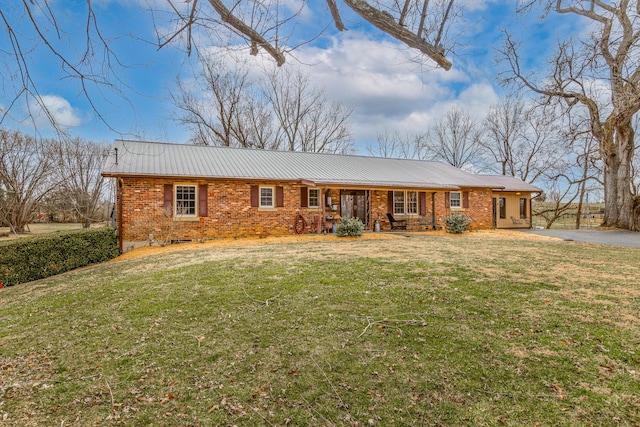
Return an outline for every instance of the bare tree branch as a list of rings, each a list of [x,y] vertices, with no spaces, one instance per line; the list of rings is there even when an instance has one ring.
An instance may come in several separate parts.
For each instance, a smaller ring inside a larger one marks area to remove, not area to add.
[[[363,0],[344,0],[345,3],[353,10],[367,21],[381,30],[386,33],[401,41],[410,47],[418,50],[429,57],[445,70],[449,70],[453,65],[444,55],[443,50],[427,42],[422,38],[408,30],[400,24],[396,23],[391,15],[371,6],[369,3]]]
[[[327,4],[334,22],[336,27],[339,31],[344,31],[347,29],[343,22],[337,7],[335,0],[327,0]],[[408,3],[409,0],[407,0]]]

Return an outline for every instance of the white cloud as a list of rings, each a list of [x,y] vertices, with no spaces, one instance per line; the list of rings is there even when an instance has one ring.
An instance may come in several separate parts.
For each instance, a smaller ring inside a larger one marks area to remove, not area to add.
[[[478,80],[457,67],[449,71],[422,66],[409,58],[412,52],[400,45],[386,41],[376,41],[350,33],[349,37],[334,40],[332,45],[324,49],[314,48],[302,49],[294,53],[301,63],[312,64],[307,70],[314,82],[326,88],[328,98],[351,105],[354,110],[351,121],[354,136],[361,146],[386,130],[405,132],[423,132],[432,121],[455,105],[463,107],[474,117],[483,118],[489,106],[498,102],[498,96],[492,85],[483,80]]]
[[[40,101],[34,109],[34,119],[37,124],[46,126],[51,124],[50,118],[58,125],[65,128],[76,127],[82,124],[83,120],[80,116],[78,111],[72,107],[68,100],[55,95],[42,95]]]
[[[483,10],[487,8],[489,4],[494,3],[500,3],[501,0],[458,0],[458,4],[464,8],[470,11],[474,11]]]
[[[325,89],[328,99],[349,105],[354,108],[350,121],[353,135],[361,152],[368,141],[373,142],[377,135],[387,130],[412,133],[424,132],[431,123],[450,108],[458,106],[466,109],[473,118],[482,119],[490,106],[498,102],[498,96],[493,86],[487,81],[485,71],[474,67],[464,71],[462,62],[449,71],[418,63],[414,59],[415,53],[401,44],[390,41],[373,40],[354,31],[350,32],[331,39],[329,46],[317,47],[306,46],[293,51],[284,67],[298,67],[308,74],[312,82]],[[208,51],[214,57],[220,56],[230,59],[245,61],[259,69],[267,69],[275,66],[273,59],[262,52],[257,57],[249,56],[247,52],[235,52],[212,46]]]

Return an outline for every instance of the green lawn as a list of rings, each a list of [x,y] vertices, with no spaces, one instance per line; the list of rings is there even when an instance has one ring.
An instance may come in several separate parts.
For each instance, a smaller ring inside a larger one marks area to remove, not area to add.
[[[0,424],[21,426],[152,425],[180,426],[249,425],[397,426],[455,425],[558,425],[629,426],[640,425],[640,250],[556,241],[507,240],[472,234],[461,236],[430,236],[426,234],[387,240],[338,240],[206,248],[98,265],[37,282],[0,290]]]

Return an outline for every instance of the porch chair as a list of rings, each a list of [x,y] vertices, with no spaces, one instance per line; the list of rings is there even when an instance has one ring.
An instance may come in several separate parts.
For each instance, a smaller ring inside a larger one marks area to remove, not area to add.
[[[386,213],[387,216],[391,226],[391,230],[406,230],[407,228],[407,220],[396,220],[391,213]]]
[[[510,217],[514,225],[522,227],[522,226],[529,227],[530,227],[530,225],[528,219],[524,218],[525,219],[518,219],[512,216]]]

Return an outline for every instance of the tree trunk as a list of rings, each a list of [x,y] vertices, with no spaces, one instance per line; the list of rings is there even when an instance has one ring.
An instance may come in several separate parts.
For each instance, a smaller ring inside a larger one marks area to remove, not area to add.
[[[579,184],[579,194],[578,198],[579,198],[577,207],[576,216],[575,229],[580,229],[582,213],[583,211],[583,206],[586,189],[586,182],[584,181]],[[588,211],[587,214],[588,216]]]
[[[631,160],[633,155],[634,139],[634,132],[630,121],[623,125],[615,127],[615,132],[609,133],[604,137],[610,141],[601,141],[602,152],[605,165],[604,172],[605,212],[603,226],[616,227],[638,231],[638,219],[633,217],[640,212],[634,212],[634,199],[630,188],[631,176]]]

